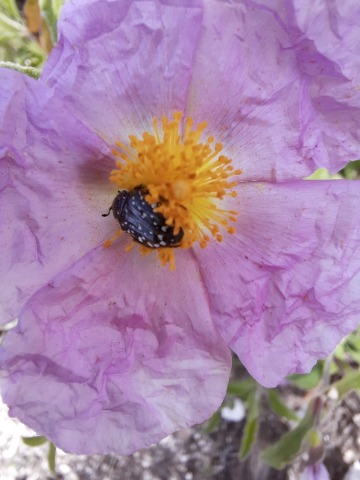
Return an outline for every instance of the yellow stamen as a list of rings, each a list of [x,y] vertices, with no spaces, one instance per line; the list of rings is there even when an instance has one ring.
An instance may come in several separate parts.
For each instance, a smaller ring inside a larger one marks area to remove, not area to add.
[[[144,132],[141,139],[130,135],[130,147],[120,142],[116,143],[117,148],[112,151],[119,159],[116,163],[117,168],[111,172],[110,179],[121,190],[131,191],[141,185],[147,190],[146,201],[150,204],[158,204],[154,211],[161,213],[165,219],[166,224],[174,228],[174,236],[183,230],[184,234],[179,247],[188,248],[196,242],[204,249],[211,238],[219,242],[223,241],[223,236],[220,232],[221,227],[231,234],[236,230],[228,223],[236,221],[237,211],[220,208],[220,204],[226,196],[235,197],[237,193],[231,189],[238,183],[229,178],[241,174],[241,170],[234,170],[230,159],[220,153],[222,149],[222,143],[214,143],[214,136],[209,136],[205,142],[201,144],[201,137],[207,125],[204,121],[194,128],[192,117],[186,119],[184,128],[182,128],[182,113],[175,112],[172,121],[162,117],[162,133],[156,118],[153,120],[154,134]],[[163,265],[169,263],[171,269],[175,269],[174,248],[160,248],[156,250]],[[150,253],[153,249],[140,245],[143,254]]]

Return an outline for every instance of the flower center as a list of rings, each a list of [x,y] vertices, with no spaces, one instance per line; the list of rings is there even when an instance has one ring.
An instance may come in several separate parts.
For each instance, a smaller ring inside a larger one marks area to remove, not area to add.
[[[238,183],[229,179],[232,176],[241,174],[241,170],[234,170],[230,159],[220,154],[223,145],[214,142],[214,137],[210,136],[201,144],[201,138],[207,125],[204,121],[194,128],[192,118],[187,118],[182,129],[182,114],[176,111],[171,122],[163,116],[161,132],[156,117],[153,122],[154,130],[153,134],[146,132],[139,138],[130,135],[130,148],[121,142],[116,143],[117,148],[112,152],[121,159],[116,161],[116,168],[110,173],[110,179],[121,190],[120,195],[133,192],[142,193],[144,200],[162,222],[163,231],[168,226],[173,236],[181,239],[175,246],[181,248],[188,248],[196,242],[204,249],[211,238],[222,242],[221,228],[233,234],[235,228],[229,224],[236,221],[237,212],[220,207],[225,196],[235,197],[237,193],[231,189]],[[166,244],[163,248],[156,248],[162,265],[170,263],[170,268],[175,269],[174,248]],[[143,255],[153,251],[153,246],[140,245]]]

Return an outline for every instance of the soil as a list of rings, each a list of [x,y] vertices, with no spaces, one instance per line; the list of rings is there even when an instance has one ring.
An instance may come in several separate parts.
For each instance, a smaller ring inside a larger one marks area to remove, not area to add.
[[[52,476],[49,472],[46,459],[47,446],[29,447],[22,443],[21,436],[28,436],[33,434],[29,429],[7,416],[6,407],[2,405],[0,411],[1,432],[0,437],[0,480],[178,480],[299,480],[299,470],[304,463],[305,457],[300,459],[288,469],[279,471],[270,468],[261,462],[259,455],[264,446],[274,443],[289,428],[288,424],[272,413],[265,405],[260,416],[260,425],[258,439],[251,455],[244,461],[240,461],[238,454],[245,421],[229,421],[222,419],[213,433],[204,433],[205,425],[183,430],[166,438],[159,444],[126,457],[120,457],[112,455],[76,456],[57,451],[56,475]],[[360,425],[360,397],[352,392],[339,405],[329,400],[328,412],[320,425],[326,449],[324,462],[329,471],[331,480],[343,480],[347,471],[360,459],[359,437]],[[351,480],[360,480],[360,470],[353,469],[356,476],[352,475]]]

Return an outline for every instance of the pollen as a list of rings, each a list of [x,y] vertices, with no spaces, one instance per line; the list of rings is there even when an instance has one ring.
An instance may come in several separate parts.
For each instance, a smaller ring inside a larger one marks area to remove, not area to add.
[[[113,154],[117,157],[116,168],[110,173],[110,180],[121,190],[132,191],[140,187],[147,192],[144,198],[148,204],[154,206],[154,212],[161,214],[165,220],[165,224],[172,228],[174,236],[183,231],[181,242],[176,247],[181,248],[188,248],[197,243],[204,249],[210,241],[222,242],[225,231],[233,235],[238,212],[226,208],[225,197],[236,197],[234,188],[237,184],[235,177],[241,174],[241,170],[235,170],[230,159],[222,154],[222,143],[216,143],[212,135],[203,140],[207,123],[203,122],[195,126],[191,117],[184,119],[181,112],[175,112],[171,121],[163,116],[160,128],[157,118],[153,119],[153,133],[145,132],[141,138],[130,136],[128,145],[117,141]],[[156,250],[163,265],[169,264],[171,269],[175,269],[174,248],[160,248]],[[154,250],[140,244],[141,251],[145,255]]]

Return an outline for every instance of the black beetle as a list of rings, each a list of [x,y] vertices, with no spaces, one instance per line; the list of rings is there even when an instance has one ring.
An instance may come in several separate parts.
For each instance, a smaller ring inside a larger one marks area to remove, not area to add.
[[[184,234],[182,229],[174,236],[174,227],[167,225],[163,215],[153,211],[159,204],[150,204],[144,199],[148,192],[145,187],[139,186],[130,191],[123,190],[118,192],[107,214],[103,214],[104,217],[109,216],[111,209],[115,218],[119,221],[121,229],[132,236],[134,241],[150,248],[162,248],[175,247],[179,246]]]

